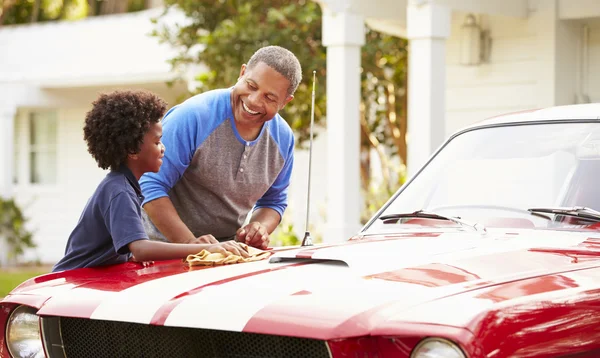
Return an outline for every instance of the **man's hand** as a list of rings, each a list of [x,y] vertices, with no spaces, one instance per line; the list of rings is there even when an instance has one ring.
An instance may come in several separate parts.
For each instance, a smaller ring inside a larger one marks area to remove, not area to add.
[[[270,241],[268,232],[265,226],[258,221],[254,221],[241,228],[237,230],[236,237],[236,241],[248,244],[247,245],[262,249],[267,249]]]
[[[232,254],[246,258],[250,256],[249,254],[239,243],[232,240],[231,240],[216,244],[209,246],[206,250],[213,253],[220,253],[226,256],[228,256]]]
[[[217,244],[219,243],[217,239],[212,235],[210,234],[206,234],[208,235],[203,235],[199,237],[193,239],[188,242],[190,244]]]

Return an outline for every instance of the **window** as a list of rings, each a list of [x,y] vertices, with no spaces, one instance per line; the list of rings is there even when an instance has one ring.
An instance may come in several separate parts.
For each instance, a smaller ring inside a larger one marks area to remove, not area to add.
[[[57,112],[50,110],[37,110],[23,113],[15,125],[15,139],[14,143],[15,167],[15,183],[22,184],[45,185],[52,185],[57,183]]]

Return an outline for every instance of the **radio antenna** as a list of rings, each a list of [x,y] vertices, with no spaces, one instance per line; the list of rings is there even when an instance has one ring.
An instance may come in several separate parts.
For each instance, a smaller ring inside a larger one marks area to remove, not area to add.
[[[309,231],[309,221],[310,207],[311,185],[312,156],[313,138],[314,113],[315,101],[315,94],[316,72],[314,69],[313,72],[312,101],[311,110],[310,135],[309,148],[308,182],[307,203],[305,234],[301,246],[313,246],[312,238]]]

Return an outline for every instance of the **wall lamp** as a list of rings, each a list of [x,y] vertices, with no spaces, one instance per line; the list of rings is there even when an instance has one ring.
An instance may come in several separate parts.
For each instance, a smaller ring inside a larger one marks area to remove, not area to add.
[[[475,66],[489,62],[491,51],[491,39],[489,30],[483,30],[476,18],[473,14],[468,14],[465,19],[460,29],[460,61],[461,65],[470,66]]]

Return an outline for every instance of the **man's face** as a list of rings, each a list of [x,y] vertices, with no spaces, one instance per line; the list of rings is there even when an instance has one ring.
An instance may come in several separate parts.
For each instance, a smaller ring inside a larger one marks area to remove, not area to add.
[[[162,135],[162,124],[159,122],[151,124],[146,133],[138,155],[138,162],[143,172],[158,172],[162,164],[162,159],[164,155],[165,148],[161,141]]]
[[[274,69],[262,62],[260,62],[250,69],[246,65],[242,65],[240,76],[232,92],[232,107],[236,124],[251,128],[261,127],[263,123],[272,119],[287,103],[293,99],[293,95],[288,95],[288,90],[290,83],[286,78]]]

